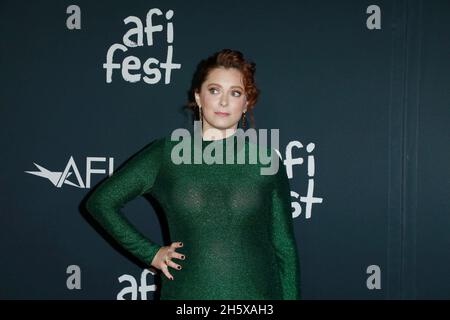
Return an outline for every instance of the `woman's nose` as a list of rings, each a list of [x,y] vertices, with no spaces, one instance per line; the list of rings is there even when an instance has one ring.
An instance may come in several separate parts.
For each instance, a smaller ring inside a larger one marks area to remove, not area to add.
[[[220,104],[223,106],[227,105],[227,102],[226,97],[222,96],[221,101],[220,99]]]

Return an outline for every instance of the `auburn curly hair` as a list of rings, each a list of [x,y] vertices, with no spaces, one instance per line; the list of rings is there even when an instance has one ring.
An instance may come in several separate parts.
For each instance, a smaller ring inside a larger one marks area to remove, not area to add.
[[[194,117],[198,120],[200,116],[199,112],[199,108],[195,100],[195,92],[199,92],[202,85],[211,70],[218,67],[235,68],[241,71],[243,78],[244,88],[248,103],[247,106],[247,113],[250,117],[250,124],[254,129],[255,119],[254,121],[253,109],[257,101],[260,91],[256,86],[254,76],[256,69],[256,64],[245,59],[243,54],[239,51],[230,49],[223,49],[205,59],[200,61],[195,72],[192,80],[191,87],[188,93],[188,98],[187,107],[194,112]]]

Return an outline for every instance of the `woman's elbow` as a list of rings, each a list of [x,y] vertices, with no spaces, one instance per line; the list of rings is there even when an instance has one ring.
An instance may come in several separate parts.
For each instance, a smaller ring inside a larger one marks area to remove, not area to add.
[[[105,205],[104,201],[94,192],[94,193],[90,195],[86,202],[85,207],[89,214],[95,218],[99,217],[101,214]]]

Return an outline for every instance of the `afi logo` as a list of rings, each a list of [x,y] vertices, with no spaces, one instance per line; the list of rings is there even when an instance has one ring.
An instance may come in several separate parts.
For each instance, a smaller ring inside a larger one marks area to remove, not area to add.
[[[131,275],[125,274],[121,275],[118,279],[120,283],[125,281],[129,282],[130,286],[124,287],[117,295],[116,300],[127,300],[125,295],[129,295],[130,300],[138,300],[138,295],[140,292],[140,300],[147,300],[147,293],[156,291],[157,287],[155,284],[150,284],[152,285],[147,284],[147,277],[150,273],[153,277],[156,273],[148,269],[144,269],[141,274],[140,281],[140,286],[136,279]]]
[[[68,162],[63,171],[51,171],[33,162],[35,166],[40,170],[38,171],[24,171],[27,173],[46,178],[55,186],[59,188],[64,184],[67,184],[75,187],[82,188],[90,188],[91,182],[91,174],[95,173],[102,174],[106,173],[106,169],[94,169],[90,166],[92,162],[106,162],[108,158],[102,157],[86,157],[86,183],[84,183],[76,164],[72,156],[71,156]],[[113,166],[114,159],[110,157],[108,162],[109,172],[110,176],[113,172]],[[76,182],[73,182],[68,179],[72,174],[73,172],[76,178]]]

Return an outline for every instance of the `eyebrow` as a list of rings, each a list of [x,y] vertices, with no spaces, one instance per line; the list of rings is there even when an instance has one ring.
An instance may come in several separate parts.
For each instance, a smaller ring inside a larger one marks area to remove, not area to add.
[[[213,85],[217,85],[215,86],[223,87],[219,84],[215,83],[211,83],[209,84],[208,85],[208,86]],[[233,86],[230,88],[238,88],[242,90],[244,90],[242,87],[238,86]]]

